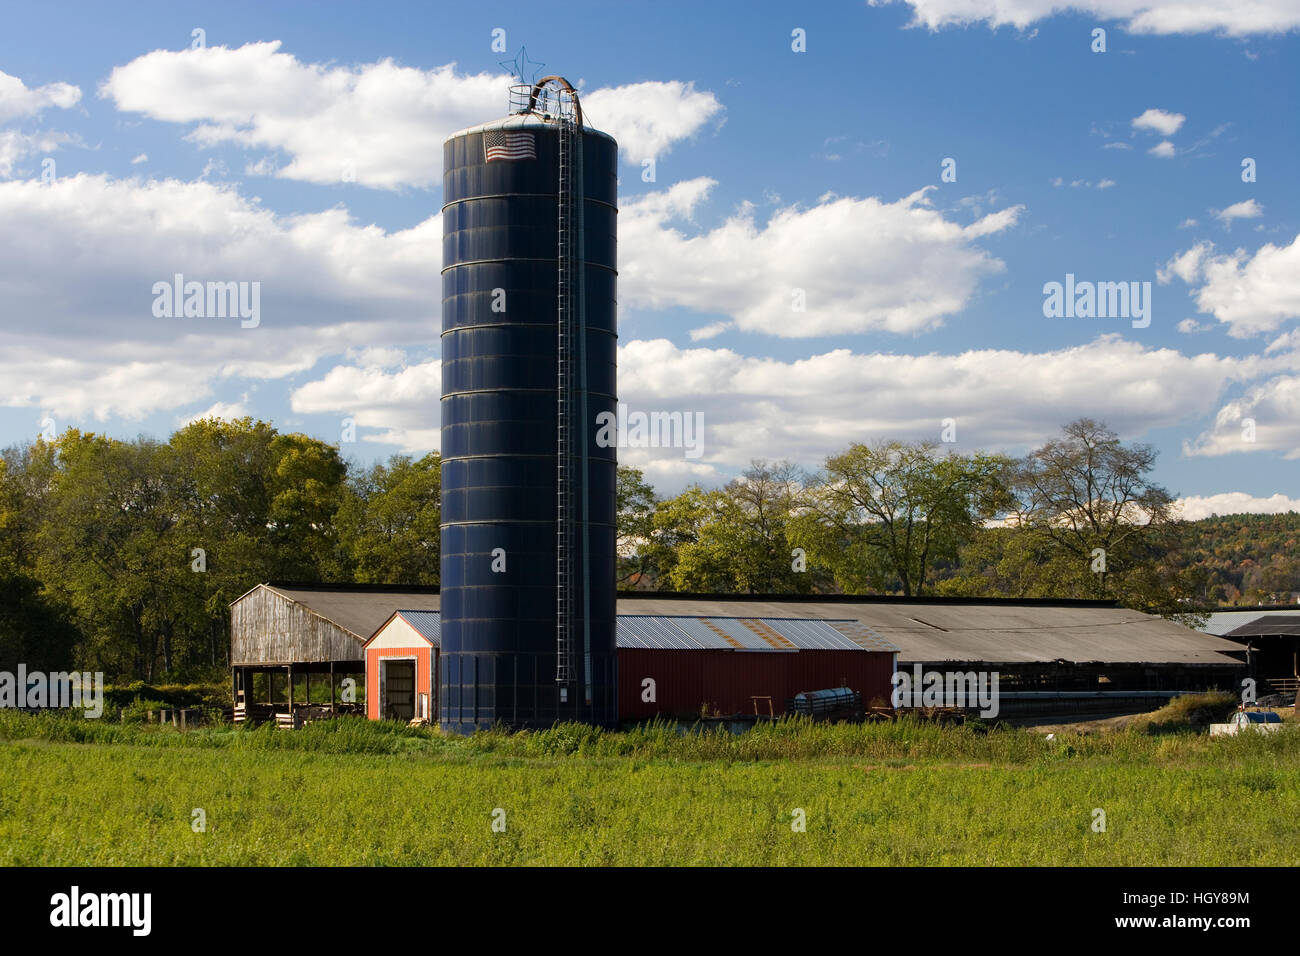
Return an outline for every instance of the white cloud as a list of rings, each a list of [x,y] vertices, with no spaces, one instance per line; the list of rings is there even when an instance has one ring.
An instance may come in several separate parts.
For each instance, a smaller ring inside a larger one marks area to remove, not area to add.
[[[1213,255],[1213,243],[1202,242],[1169,260],[1165,268],[1157,271],[1158,280],[1166,284],[1174,275],[1189,285],[1200,285],[1193,293],[1199,309],[1228,324],[1230,336],[1243,338],[1275,330],[1284,322],[1300,317],[1300,234],[1289,245],[1281,247],[1266,243],[1252,257],[1242,248],[1229,255]]]
[[[1095,188],[1099,190],[1110,188],[1116,185],[1116,181],[1108,178],[1105,178],[1094,184],[1091,180],[1079,179],[1072,180],[1068,184],[1070,188]],[[1061,177],[1056,177],[1049,181],[1053,186],[1059,188],[1066,185],[1065,180]]]
[[[1211,214],[1226,226],[1230,227],[1233,220],[1258,218],[1263,215],[1263,208],[1254,198],[1233,204],[1221,210],[1211,210]]]
[[[1176,150],[1172,142],[1165,140],[1148,150],[1149,154],[1159,158],[1173,158],[1176,154]]]
[[[1300,459],[1300,375],[1281,375],[1248,390],[1246,394],[1226,404],[1217,412],[1213,425],[1194,440],[1184,443],[1184,454],[1189,456],[1210,457],[1236,453],[1271,451],[1282,452],[1284,458],[1291,460]]]
[[[1018,449],[1043,442],[1085,409],[1129,437],[1210,414],[1226,385],[1290,365],[1291,359],[1226,358],[1208,354],[1188,356],[1171,349],[1151,349],[1111,334],[1081,346],[1040,353],[1000,349],[973,350],[953,355],[860,354],[844,348],[792,361],[744,356],[730,349],[681,348],[664,339],[630,341],[620,348],[619,396],[631,409],[700,412],[705,416],[705,453],[700,463],[737,467],[756,457],[787,456],[811,465],[851,442],[886,437],[938,437],[943,418],[956,418],[960,447]],[[681,460],[681,452],[644,450],[639,460]]]
[[[1178,227],[1180,229],[1192,228],[1198,226],[1199,224],[1198,220],[1189,217],[1182,222]]]
[[[1127,150],[1134,149],[1131,144],[1120,141],[1114,141],[1104,144],[1102,148],[1106,149]]]
[[[733,327],[733,323],[729,321],[720,321],[698,328],[692,329],[689,334],[692,341],[700,341],[714,338]]]
[[[246,393],[241,399],[235,402],[216,402],[201,412],[177,417],[178,427],[183,427],[194,422],[209,419],[234,420],[251,415],[247,404],[248,398]]]
[[[126,180],[80,174],[45,184],[32,180],[0,182],[0,287],[6,291],[6,314],[40,316],[40,322],[9,322],[0,327],[0,404],[49,409],[61,416],[140,417],[159,411],[175,411],[209,398],[216,383],[231,378],[279,378],[309,368],[322,358],[371,342],[427,343],[437,320],[438,301],[429,294],[438,282],[441,224],[437,213],[410,229],[392,232],[354,223],[343,209],[280,217],[227,187],[201,182]],[[241,329],[237,319],[155,318],[153,284],[171,282],[177,272],[194,281],[260,282],[261,322],[256,329]]]
[[[396,356],[391,349],[384,355],[362,355],[358,365],[338,365],[323,377],[297,388],[291,395],[291,407],[297,413],[334,413],[352,418],[357,425],[357,440],[397,445],[406,453],[422,455],[439,447],[439,404],[441,385],[441,361],[434,360],[390,370]]]
[[[26,158],[54,152],[66,145],[79,142],[77,138],[68,134],[52,131],[32,133],[26,133],[16,130],[0,130],[0,178],[8,178],[13,175],[18,164]]]
[[[593,126],[611,134],[618,140],[622,158],[636,164],[647,158],[660,157],[667,153],[673,143],[690,137],[722,113],[723,107],[713,93],[695,90],[693,83],[671,82],[645,82],[595,90],[582,97],[584,112]]]
[[[967,305],[984,276],[1001,271],[1003,263],[978,247],[974,240],[1011,228],[1024,207],[1013,206],[988,215],[963,228],[928,206],[929,186],[891,204],[880,200],[826,197],[807,209],[794,206],[779,209],[764,226],[756,222],[754,206],[746,204],[714,229],[688,236],[671,224],[692,217],[716,183],[701,177],[628,202],[620,212],[620,298],[633,307],[658,308],[677,306],[726,317],[736,328],[790,338],[879,330],[909,334],[932,328]],[[794,310],[801,289],[806,310]]]
[[[137,165],[148,161],[148,157],[147,153],[140,153],[131,160],[131,165]]]
[[[1224,492],[1206,496],[1189,496],[1179,499],[1180,515],[1185,520],[1198,520],[1216,515],[1243,514],[1281,514],[1294,511],[1300,512],[1300,498],[1292,498],[1279,492],[1268,497],[1255,496],[1242,492]]]
[[[80,101],[81,91],[76,86],[60,82],[53,83],[34,88],[28,88],[21,79],[0,71],[0,122],[6,122],[18,118],[37,115],[48,108],[69,109]]]
[[[1185,115],[1154,108],[1149,108],[1131,121],[1131,126],[1137,130],[1148,130],[1157,132],[1162,136],[1167,138],[1175,134],[1186,120]]]
[[[178,51],[156,50],[114,69],[99,91],[120,109],[168,122],[196,125],[187,137],[203,147],[223,143],[286,154],[286,164],[266,156],[248,164],[248,172],[318,183],[351,181],[374,188],[428,187],[440,182],[443,141],[455,131],[506,114],[509,78],[499,73],[460,74],[452,64],[427,70],[401,66],[389,59],[354,67],[303,62],[280,49],[280,41],[250,43],[235,49],[218,46]],[[673,142],[691,136],[722,109],[714,95],[680,82],[649,82],[593,91],[583,98],[594,120],[602,120],[624,149],[651,155],[667,151]]]
[[[912,6],[914,13],[913,26],[923,26],[933,30],[948,26],[983,22],[994,28],[1008,24],[1022,30],[1031,23],[1070,10],[1085,12],[1106,21],[1120,20],[1131,33],[1170,34],[1221,33],[1236,37],[1289,31],[1300,27],[1300,8],[1291,0],[1254,0],[1237,4],[1226,4],[1218,0],[902,0]],[[868,0],[870,6],[879,6],[900,0]]]
[[[1177,331],[1184,334],[1193,334],[1208,331],[1213,327],[1211,325],[1199,322],[1191,318],[1185,318],[1178,323],[1177,327]]]
[[[1213,251],[1213,244],[1207,241],[1199,243],[1170,259],[1163,269],[1157,269],[1157,281],[1162,284],[1168,284],[1175,277],[1188,284],[1194,283],[1199,275],[1204,260]]]

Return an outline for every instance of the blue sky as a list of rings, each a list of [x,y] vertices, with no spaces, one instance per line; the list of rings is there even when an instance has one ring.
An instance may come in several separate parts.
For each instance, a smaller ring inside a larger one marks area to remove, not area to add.
[[[1295,508],[1300,497],[1300,186],[1296,181],[1300,8],[1294,0],[1261,0],[1247,15],[1207,0],[1085,0],[1060,13],[1049,0],[884,0],[872,4],[567,4],[565,14],[526,5],[156,4],[6,7],[0,66],[0,445],[30,440],[44,427],[164,436],[194,415],[252,415],[335,442],[350,418],[358,434],[342,451],[361,461],[437,448],[441,140],[454,130],[506,112],[504,61],[520,51],[580,84],[590,120],[620,139],[620,396],[632,409],[705,412],[705,455],[629,448],[623,456],[668,493],[693,480],[718,484],[759,456],[815,464],[854,440],[939,437],[943,418],[956,419],[958,448],[1024,452],[1083,414],[1160,448],[1159,480],[1187,500],[1187,514]],[[156,317],[151,286],[179,271],[196,280],[260,282],[262,313],[256,329],[225,319]],[[1151,283],[1151,320],[1044,317],[1044,285],[1070,273],[1081,281]],[[493,30],[505,30],[506,54],[492,50]],[[1254,159],[1256,181],[1243,182],[1242,159]],[[955,161],[956,181],[941,180],[943,160]],[[807,311],[792,309],[792,290],[803,289]]]

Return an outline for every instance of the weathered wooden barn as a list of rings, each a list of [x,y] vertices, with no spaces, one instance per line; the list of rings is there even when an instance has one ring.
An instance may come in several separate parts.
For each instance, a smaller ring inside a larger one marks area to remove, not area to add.
[[[292,723],[294,716],[350,709],[354,704],[340,693],[339,681],[350,679],[362,684],[365,673],[364,644],[396,608],[438,609],[438,589],[259,584],[230,604],[232,687],[236,719],[277,717]],[[264,675],[262,693],[256,693],[256,675]],[[312,699],[313,682],[316,686],[316,700]]]

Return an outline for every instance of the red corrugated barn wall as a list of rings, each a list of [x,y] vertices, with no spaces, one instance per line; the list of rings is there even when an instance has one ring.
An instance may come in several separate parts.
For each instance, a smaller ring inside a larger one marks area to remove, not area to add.
[[[436,701],[433,691],[432,673],[435,668],[433,649],[425,644],[406,648],[367,648],[365,653],[366,665],[366,703],[367,717],[372,720],[380,719],[379,663],[382,658],[405,659],[414,658],[416,662],[416,692],[428,695],[436,718]]]
[[[620,720],[643,720],[658,715],[677,717],[697,717],[704,705],[721,714],[753,713],[752,696],[771,696],[774,712],[782,713],[784,702],[799,692],[846,686],[860,693],[866,706],[877,698],[888,704],[892,689],[893,653],[864,651],[803,650],[796,652],[749,652],[717,650],[618,649],[619,702]],[[643,701],[643,682],[648,677],[655,681],[655,702]],[[766,713],[766,702],[760,702],[760,712]]]

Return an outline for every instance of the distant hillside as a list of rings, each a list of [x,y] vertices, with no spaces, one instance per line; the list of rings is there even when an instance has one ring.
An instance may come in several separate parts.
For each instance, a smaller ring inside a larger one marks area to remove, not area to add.
[[[1185,523],[1184,551],[1177,564],[1193,573],[1201,598],[1208,604],[1294,603],[1300,592],[1300,513],[1290,512],[1276,515],[1241,514],[1212,517]]]

